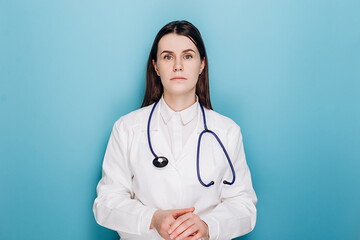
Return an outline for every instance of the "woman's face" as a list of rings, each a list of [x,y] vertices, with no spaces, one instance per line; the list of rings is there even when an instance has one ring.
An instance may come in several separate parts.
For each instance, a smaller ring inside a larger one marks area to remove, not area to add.
[[[153,59],[153,63],[156,73],[160,77],[164,90],[164,94],[179,95],[184,95],[195,94],[196,86],[199,76],[204,68],[205,66],[205,59],[201,59],[199,51],[193,42],[186,36],[171,33],[166,35],[161,38],[158,44],[157,59],[156,63]]]

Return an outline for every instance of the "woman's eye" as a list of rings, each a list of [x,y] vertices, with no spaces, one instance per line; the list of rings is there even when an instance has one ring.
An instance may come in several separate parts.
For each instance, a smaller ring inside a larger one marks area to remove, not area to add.
[[[172,58],[172,56],[168,55],[164,56],[164,59],[167,60],[171,60]]]
[[[186,55],[183,57],[186,59],[191,59],[192,57],[192,55],[188,55],[190,54]]]

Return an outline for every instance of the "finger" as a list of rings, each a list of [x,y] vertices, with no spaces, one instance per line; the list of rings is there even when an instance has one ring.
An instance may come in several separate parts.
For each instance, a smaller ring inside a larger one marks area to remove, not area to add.
[[[196,209],[193,207],[192,208],[178,209],[173,210],[172,213],[173,217],[176,219],[177,217],[182,215],[186,213],[192,212]]]
[[[182,215],[175,220],[171,225],[168,231],[169,234],[173,234],[171,233],[176,229],[184,222],[190,218],[194,214],[192,213],[187,213],[183,215]],[[179,234],[179,233],[180,232],[176,233]]]
[[[186,230],[193,225],[194,225],[194,223],[193,219],[189,218],[187,220],[182,222],[175,230],[172,225],[170,228],[171,230],[174,229],[171,234],[170,236],[172,239],[176,238]]]
[[[189,236],[198,231],[198,227],[194,224],[188,227],[188,228],[175,238],[175,239],[176,240],[182,240]],[[172,239],[174,239],[174,238],[169,237]]]
[[[191,237],[190,237],[185,240],[197,240],[202,238],[203,237],[200,232],[199,230],[196,234]]]
[[[185,238],[184,240],[190,240],[194,235],[195,237],[196,232],[192,234]]]
[[[198,232],[196,232],[191,234],[185,239],[188,239],[194,236],[196,236],[194,235]]]

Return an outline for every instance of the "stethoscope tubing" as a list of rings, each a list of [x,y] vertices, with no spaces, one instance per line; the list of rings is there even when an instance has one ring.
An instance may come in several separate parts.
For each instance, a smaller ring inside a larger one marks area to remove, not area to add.
[[[229,156],[224,146],[219,138],[216,134],[216,133],[212,131],[207,128],[205,113],[202,105],[199,101],[199,103],[202,113],[203,119],[204,129],[200,134],[198,139],[197,152],[196,169],[197,167],[197,176],[200,183],[205,187],[209,187],[212,185],[214,185],[214,181],[211,181],[211,182],[207,184],[202,181],[200,173],[200,165],[199,161],[200,157],[200,152],[201,140],[204,133],[210,133],[214,136],[221,147],[227,159],[232,172],[233,178],[231,182],[226,181],[228,180],[223,180],[223,183],[228,185],[232,185],[235,181],[236,178],[235,171]],[[157,167],[161,168],[166,166],[168,162],[167,158],[156,155],[152,147],[150,135],[150,125],[153,113],[155,108],[159,101],[156,101],[153,106],[149,116],[147,127],[147,136],[149,147],[152,153],[155,158],[152,163]],[[158,162],[159,157],[160,158],[165,161],[163,162]]]
[[[200,168],[199,164],[200,160],[200,148],[202,135],[207,132],[212,134],[214,136],[221,147],[227,159],[232,172],[233,178],[231,182],[226,181],[228,180],[223,180],[223,183],[228,185],[232,185],[235,181],[236,177],[235,171],[229,156],[224,146],[219,138],[216,133],[211,130],[210,131],[207,127],[205,114],[204,109],[201,103],[199,102],[200,107],[202,112],[204,127],[204,129],[199,136],[197,150],[197,173],[199,182],[205,187],[209,187],[214,184],[214,181],[209,182],[211,183],[205,184],[202,180],[200,174]]]
[[[148,121],[147,130],[147,134],[148,142],[150,149],[152,153],[155,157],[155,158],[159,158],[158,157],[153,150],[150,138],[150,124],[153,113],[155,108],[158,103],[158,101],[156,101],[150,113]]]

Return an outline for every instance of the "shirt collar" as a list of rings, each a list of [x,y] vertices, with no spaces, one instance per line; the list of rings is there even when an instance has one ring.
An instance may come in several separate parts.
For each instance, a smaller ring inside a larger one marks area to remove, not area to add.
[[[179,112],[181,120],[183,125],[185,125],[195,118],[196,115],[197,117],[198,107],[198,98],[196,95],[196,101],[194,104],[187,108]],[[163,96],[162,96],[160,100],[160,113],[165,123],[166,124],[167,124],[176,112],[169,107],[166,103]]]

